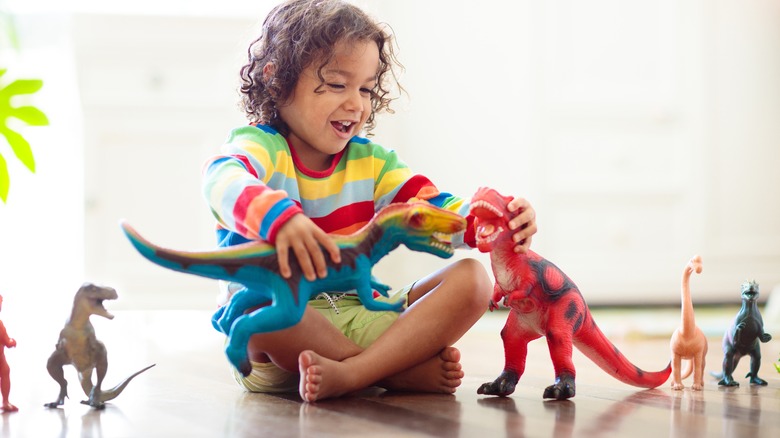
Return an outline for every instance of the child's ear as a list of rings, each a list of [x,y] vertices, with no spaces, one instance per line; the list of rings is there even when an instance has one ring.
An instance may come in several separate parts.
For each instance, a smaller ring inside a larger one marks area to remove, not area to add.
[[[263,68],[262,73],[263,71],[263,80],[266,82],[274,75],[275,71],[275,66],[272,62],[268,62]]]

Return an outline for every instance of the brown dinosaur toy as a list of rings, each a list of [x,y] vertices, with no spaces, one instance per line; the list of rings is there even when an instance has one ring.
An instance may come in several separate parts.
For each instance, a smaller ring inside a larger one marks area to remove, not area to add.
[[[81,402],[101,410],[105,407],[104,403],[117,397],[134,377],[154,366],[153,364],[133,374],[112,389],[104,391],[101,386],[107,370],[107,352],[104,344],[97,339],[89,317],[95,314],[110,319],[115,318],[103,306],[103,300],[113,300],[119,297],[113,288],[97,286],[87,282],[80,287],[75,296],[71,315],[61,332],[54,351],[47,361],[47,369],[52,378],[61,386],[57,401],[44,404],[45,407],[55,408],[64,404],[64,400],[67,396],[67,382],[64,377],[63,366],[69,364],[73,365],[77,370],[82,388],[89,399]],[[92,371],[97,370],[97,381],[93,386],[92,379]]]
[[[670,345],[672,356],[672,390],[684,390],[682,380],[686,378],[693,372],[692,390],[702,390],[704,385],[704,377],[705,360],[708,348],[707,338],[700,328],[696,326],[694,312],[690,292],[690,277],[693,272],[702,273],[702,258],[696,254],[687,264],[683,273],[681,291],[681,324],[672,335]],[[689,360],[689,365],[685,372],[681,373],[681,363],[683,359]]]
[[[525,369],[528,343],[543,336],[546,337],[555,373],[555,382],[544,390],[543,398],[565,400],[575,396],[575,368],[571,357],[574,345],[603,370],[622,382],[639,387],[654,388],[666,382],[671,371],[670,365],[658,372],[649,372],[641,370],[622,355],[597,326],[579,290],[572,280],[554,264],[532,251],[522,254],[514,252],[515,243],[512,239],[513,232],[507,225],[515,213],[508,211],[508,205],[512,198],[503,196],[490,188],[480,188],[472,198],[470,212],[475,218],[477,248],[482,252],[489,253],[493,272],[496,280],[490,310],[495,310],[502,301],[511,310],[501,334],[505,353],[505,370],[494,380],[478,387],[478,394],[505,396],[512,394]]]

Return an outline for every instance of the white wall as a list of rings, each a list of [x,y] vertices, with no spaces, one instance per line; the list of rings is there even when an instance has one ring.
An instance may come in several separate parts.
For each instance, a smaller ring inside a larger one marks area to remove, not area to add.
[[[540,229],[533,248],[562,267],[579,284],[590,303],[677,302],[681,269],[694,252],[704,256],[705,274],[694,280],[694,297],[703,301],[736,301],[740,282],[755,277],[765,294],[780,281],[780,198],[771,193],[779,187],[780,92],[780,12],[773,2],[742,2],[735,0],[596,1],[469,1],[355,0],[393,28],[400,47],[399,56],[406,69],[401,79],[409,94],[396,103],[397,114],[382,117],[375,140],[399,151],[412,168],[431,177],[441,188],[467,197],[482,184],[531,199],[538,213]],[[214,283],[163,270],[136,256],[118,233],[116,221],[126,217],[153,241],[180,249],[198,249],[212,245],[211,220],[199,195],[199,163],[216,149],[229,128],[244,121],[235,106],[235,70],[257,23],[275,2],[136,2],[121,6],[128,17],[109,11],[107,2],[76,1],[63,14],[74,26],[65,39],[48,37],[57,56],[75,60],[76,82],[83,115],[85,161],[71,161],[56,173],[57,211],[72,229],[85,220],[84,247],[76,230],[57,248],[69,248],[64,277],[68,286],[80,278],[117,285],[122,308],[168,307],[210,308],[214,301]],[[381,261],[376,273],[398,288],[446,262],[401,250]],[[36,176],[14,172],[11,204],[0,207],[0,220],[10,220],[11,208],[23,208],[14,194],[23,184],[44,183],[46,160],[66,160],[62,150],[38,150],[41,168]],[[32,251],[18,234],[3,227],[4,239],[13,239],[16,251]],[[52,124],[57,138],[80,138]],[[30,212],[22,225],[41,230],[30,221],[41,215]],[[47,15],[39,10],[26,13],[31,21]],[[39,2],[16,2],[18,9],[31,8]],[[457,255],[463,257],[487,258],[473,251]],[[78,193],[83,167],[84,195]],[[41,33],[49,26],[45,20],[38,22]],[[68,146],[80,151],[79,140]]]
[[[29,141],[36,163],[36,173],[31,173],[14,155],[4,138],[0,137],[0,151],[8,163],[10,178],[10,190],[6,204],[0,203],[0,291],[6,304],[0,317],[12,328],[14,319],[29,316],[31,308],[42,319],[59,304],[70,305],[74,291],[84,282],[83,207],[83,145],[79,100],[72,49],[69,44],[67,21],[55,15],[42,15],[34,18],[19,16],[16,21],[21,47],[19,51],[5,47],[0,50],[0,67],[9,69],[1,79],[6,86],[14,79],[36,78],[44,81],[42,89],[33,95],[21,96],[12,101],[16,106],[33,105],[41,109],[48,117],[51,125],[43,127],[31,127],[13,120],[13,127]]]
[[[507,193],[529,197],[538,212],[540,230],[533,248],[567,270],[591,303],[673,303],[679,301],[679,278],[686,262],[696,252],[704,257],[705,274],[693,280],[694,298],[700,301],[736,302],[741,282],[754,278],[762,284],[765,297],[780,280],[780,197],[770,194],[780,188],[780,125],[776,124],[780,110],[780,9],[774,2],[704,1],[525,1],[509,3],[492,0],[440,2],[365,2],[396,29],[406,73],[403,79],[411,98],[377,136],[398,148],[416,169],[431,176],[441,187],[468,196],[478,185],[491,185]],[[379,267],[388,273],[407,272],[410,280],[436,265],[428,258],[404,253]]]

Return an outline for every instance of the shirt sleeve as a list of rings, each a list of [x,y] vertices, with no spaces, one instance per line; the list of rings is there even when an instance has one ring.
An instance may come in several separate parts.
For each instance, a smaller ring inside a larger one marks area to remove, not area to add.
[[[273,243],[278,229],[295,214],[302,212],[300,205],[290,198],[285,190],[274,187],[274,182],[284,179],[293,170],[289,159],[289,149],[284,138],[271,128],[258,126],[246,126],[232,131],[222,148],[220,154],[210,158],[205,164],[203,170],[203,194],[213,214],[221,227],[235,232],[248,239],[262,239]]]
[[[394,151],[379,148],[375,153],[375,157],[380,157],[384,162],[376,176],[376,191],[375,195],[377,210],[390,203],[403,202],[408,202],[415,199],[424,200],[438,207],[457,213],[466,218],[467,222],[466,232],[454,238],[453,247],[460,248],[472,248],[476,247],[474,224],[474,218],[469,213],[469,202],[462,198],[439,190],[432,181],[423,175],[414,173],[400,159]]]

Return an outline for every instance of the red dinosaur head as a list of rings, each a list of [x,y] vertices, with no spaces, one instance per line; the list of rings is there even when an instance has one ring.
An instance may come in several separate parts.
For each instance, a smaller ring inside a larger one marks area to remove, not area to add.
[[[484,253],[490,252],[497,247],[500,243],[508,242],[513,245],[511,238],[512,233],[509,227],[509,222],[514,215],[508,209],[508,204],[514,198],[507,196],[503,196],[493,189],[485,187],[481,187],[476,192],[471,201],[469,213],[475,217],[476,237],[477,248]]]

